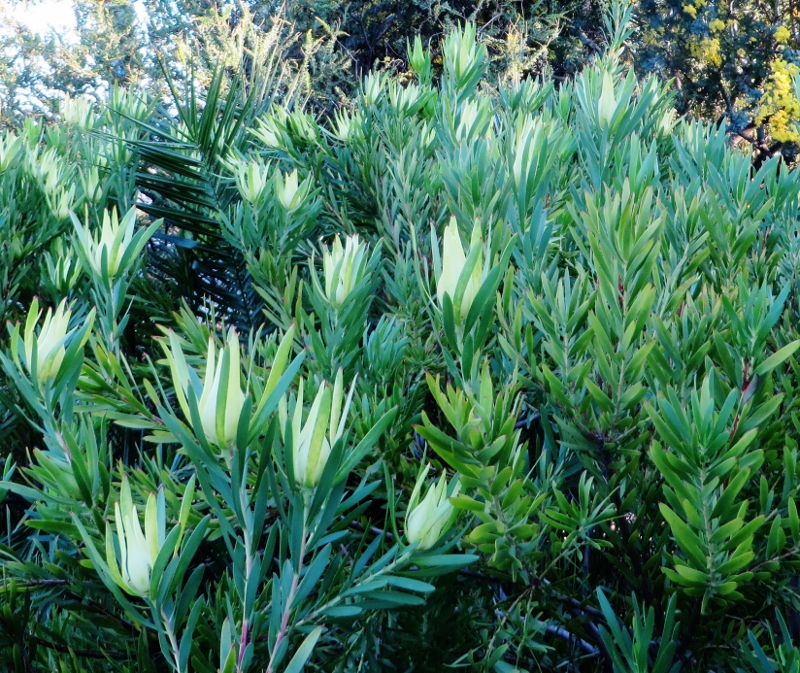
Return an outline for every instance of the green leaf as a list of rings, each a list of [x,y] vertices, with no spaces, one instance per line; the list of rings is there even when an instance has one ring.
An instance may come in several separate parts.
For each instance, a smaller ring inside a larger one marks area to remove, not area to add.
[[[399,409],[396,406],[384,414],[370,430],[353,450],[348,452],[346,458],[337,472],[335,482],[337,483],[346,477],[366,455],[380,438],[394,420],[398,413]]]
[[[434,591],[435,587],[431,584],[407,577],[399,576],[389,576],[387,584],[399,588],[410,591],[428,594]]]
[[[707,561],[706,557],[707,551],[703,542],[680,517],[664,504],[660,502],[659,509],[669,525],[678,543],[685,554],[693,563],[696,569],[707,569]]]
[[[791,357],[800,347],[800,340],[796,340],[782,348],[762,362],[754,371],[756,375],[761,376],[773,370]]]
[[[348,606],[335,606],[324,609],[320,611],[320,614],[335,618],[345,618],[358,616],[363,610],[362,608],[356,605],[350,605]]]
[[[315,646],[323,630],[323,626],[318,626],[310,632],[298,649],[284,670],[285,673],[301,673],[306,663],[311,656]]]
[[[477,513],[484,513],[486,507],[485,503],[477,501],[470,497],[462,494],[450,498],[450,502],[456,508]]]
[[[441,555],[430,555],[426,556],[418,555],[413,556],[415,564],[421,567],[445,569],[449,571],[455,570],[478,561],[480,557],[473,554],[445,554]]]
[[[792,540],[795,545],[800,544],[800,516],[798,516],[798,511],[794,499],[790,496],[788,499],[788,515],[791,533],[792,533]]]

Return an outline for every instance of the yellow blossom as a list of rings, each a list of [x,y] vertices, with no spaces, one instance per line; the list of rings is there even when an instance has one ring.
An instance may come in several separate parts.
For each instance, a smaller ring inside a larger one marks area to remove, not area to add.
[[[692,56],[698,61],[700,66],[707,65],[719,67],[722,63],[722,58],[720,44],[718,38],[705,38],[698,41],[691,41],[689,44],[689,50]]]
[[[798,66],[778,57],[771,64],[772,71],[765,86],[763,95],[756,112],[756,124],[766,124],[769,133],[774,140],[781,142],[800,142],[800,135],[795,124],[800,120],[800,104],[794,90],[793,79],[800,71]]]
[[[791,33],[789,29],[784,25],[779,25],[776,29],[774,34],[775,40],[779,43],[783,44],[788,43],[791,37]]]

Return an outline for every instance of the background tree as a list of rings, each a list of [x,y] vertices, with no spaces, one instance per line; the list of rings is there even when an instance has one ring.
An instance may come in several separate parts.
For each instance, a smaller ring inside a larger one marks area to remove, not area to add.
[[[641,0],[637,5],[637,19],[640,28],[636,40],[636,60],[641,69],[660,73],[665,78],[673,78],[677,90],[680,111],[709,119],[726,119],[733,130],[763,152],[774,152],[781,149],[781,143],[796,142],[799,138],[792,125],[800,119],[800,110],[791,80],[796,70],[799,9],[794,2],[761,3],[742,0],[731,2],[680,0]],[[765,134],[771,136],[771,142],[764,147]]]

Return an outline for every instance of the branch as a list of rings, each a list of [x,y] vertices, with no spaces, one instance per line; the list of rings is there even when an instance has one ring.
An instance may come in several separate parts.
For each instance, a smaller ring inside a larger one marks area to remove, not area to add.
[[[548,625],[546,628],[546,632],[550,634],[577,644],[578,646],[588,654],[595,656],[599,656],[601,653],[600,649],[582,639],[575,636],[564,628],[556,625]]]
[[[121,661],[129,659],[129,653],[112,653],[89,650],[78,650],[62,645],[50,642],[42,638],[33,636],[31,640],[38,645],[65,654],[73,654],[81,657],[97,659],[112,659],[116,661]]]

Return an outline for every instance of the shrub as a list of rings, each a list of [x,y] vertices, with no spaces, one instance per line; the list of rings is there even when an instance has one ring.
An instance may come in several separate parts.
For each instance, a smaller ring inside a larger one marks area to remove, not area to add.
[[[259,117],[219,96],[179,108],[179,119],[140,123],[135,181],[148,198],[140,207],[164,219],[126,234],[136,212],[87,221],[75,212],[67,238],[82,261],[81,279],[55,320],[31,306],[25,325],[13,325],[2,366],[38,438],[29,463],[16,472],[9,461],[2,487],[30,504],[5,534],[0,645],[9,670],[387,670],[438,670],[450,663],[478,670],[789,671],[798,662],[796,592],[800,519],[797,512],[797,351],[798,175],[774,157],[754,171],[748,155],[729,148],[724,127],[677,120],[671,95],[652,77],[639,80],[619,60],[631,12],[616,4],[605,22],[610,50],[567,84],[522,81],[491,91],[482,86],[488,60],[471,24],[446,36],[441,81],[432,81],[432,55],[417,44],[410,58],[417,80],[404,85],[385,73],[367,76],[358,99],[327,128],[302,111],[275,107]],[[160,225],[162,239],[176,250],[203,248],[207,267],[223,251],[232,268],[203,278],[213,297],[203,306],[190,286],[185,307],[167,317],[145,302],[129,313],[152,274],[170,264],[163,245],[144,246]],[[120,448],[110,440],[112,427],[127,429],[137,440]],[[143,347],[133,349],[122,337],[132,330]]]

